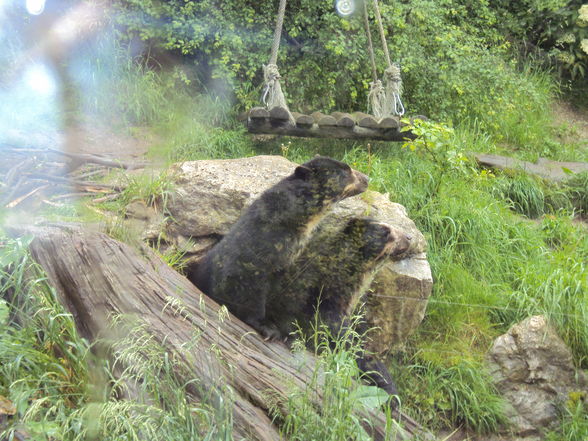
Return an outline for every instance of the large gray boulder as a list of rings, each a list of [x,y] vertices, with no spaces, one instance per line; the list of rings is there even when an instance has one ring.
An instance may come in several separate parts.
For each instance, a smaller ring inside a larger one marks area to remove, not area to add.
[[[508,411],[508,416],[514,433],[519,436],[540,436],[544,430],[558,421],[557,405],[567,401],[571,392],[586,390],[586,379],[583,373],[574,367],[572,353],[543,316],[533,316],[515,325],[505,334],[496,339],[489,353],[488,360],[489,368],[498,389],[510,405]]]
[[[279,156],[258,156],[231,160],[210,160],[186,162],[173,165],[170,171],[174,182],[174,192],[167,205],[170,220],[159,238],[164,237],[170,243],[187,251],[189,262],[197,260],[226,234],[246,207],[265,190],[293,172],[297,164]],[[371,288],[372,292],[367,301],[367,317],[370,324],[380,327],[371,336],[371,349],[380,353],[388,351],[393,345],[403,342],[414,330],[423,318],[427,301],[432,289],[432,277],[426,258],[426,241],[406,212],[403,206],[389,201],[388,196],[375,192],[367,192],[361,195],[337,203],[326,221],[340,223],[350,216],[370,216],[394,226],[412,237],[412,242],[406,258],[397,262],[389,261],[378,274]]]

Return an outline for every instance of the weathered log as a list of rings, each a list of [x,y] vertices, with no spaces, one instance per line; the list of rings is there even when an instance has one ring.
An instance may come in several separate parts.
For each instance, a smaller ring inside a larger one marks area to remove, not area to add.
[[[287,121],[291,120],[291,115],[288,109],[282,107],[276,106],[272,108],[271,108],[269,112],[270,116],[270,119],[280,121]]]
[[[301,137],[347,139],[369,139],[387,141],[402,141],[416,138],[411,132],[402,132],[398,129],[404,125],[395,117],[385,118],[378,122],[373,116],[360,112],[350,113],[335,112],[331,115],[327,115],[320,112],[313,112],[310,116],[294,112],[290,113],[285,109],[276,107],[270,112],[261,107],[255,107],[248,112],[247,126],[249,133],[279,135]]]
[[[355,112],[354,111],[353,116],[357,124],[361,127],[367,128],[371,128],[373,129],[378,128],[378,123],[375,117],[362,112]]]
[[[311,381],[315,359],[308,353],[303,357],[292,354],[283,344],[264,342],[257,333],[230,314],[223,316],[218,305],[200,292],[184,277],[170,268],[158,257],[148,250],[139,253],[129,246],[116,241],[103,234],[84,230],[77,226],[54,225],[44,227],[11,229],[12,234],[32,233],[35,237],[30,246],[32,256],[46,272],[48,281],[56,290],[61,301],[73,315],[80,334],[91,341],[113,333],[109,328],[112,316],[136,316],[158,343],[165,347],[170,356],[188,368],[189,377],[181,379],[183,384],[190,384],[189,378],[198,378],[202,384],[218,384],[221,379],[235,391],[233,413],[235,439],[279,441],[280,435],[267,414],[270,399],[284,403],[292,385],[302,388]],[[359,415],[374,440],[383,440],[385,436],[385,420],[381,412],[371,411]],[[396,413],[395,417],[403,423],[405,430],[400,430],[394,438],[400,440],[409,439],[413,433],[431,439],[411,418]],[[191,348],[188,358],[184,344],[192,340],[196,331],[199,336],[198,344]],[[188,397],[201,398],[198,388],[186,386]],[[316,405],[320,406],[321,394],[319,390],[316,396]],[[169,306],[180,301],[182,308]],[[220,360],[212,353],[220,353]]]
[[[378,122],[378,128],[389,129],[394,128],[392,129],[397,129],[400,127],[400,123],[398,119],[394,117],[390,116],[386,116],[388,117],[381,118]]]
[[[253,107],[249,112],[248,117],[252,119],[264,119],[269,118],[270,115],[268,111],[263,107]]]

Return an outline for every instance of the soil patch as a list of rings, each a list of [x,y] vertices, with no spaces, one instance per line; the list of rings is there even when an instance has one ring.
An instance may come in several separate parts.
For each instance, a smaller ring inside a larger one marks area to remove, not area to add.
[[[563,136],[566,141],[579,141],[582,143],[588,143],[588,110],[576,108],[570,104],[565,102],[560,102],[556,104],[554,111],[555,123],[559,126],[569,127],[572,129],[570,133]]]

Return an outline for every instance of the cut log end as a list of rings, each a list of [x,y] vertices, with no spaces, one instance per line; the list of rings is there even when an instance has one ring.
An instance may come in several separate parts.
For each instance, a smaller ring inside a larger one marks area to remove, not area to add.
[[[400,122],[397,118],[390,116],[381,119],[378,123],[378,128],[385,129],[396,129],[400,128]]]
[[[314,124],[314,120],[311,116],[303,114],[296,112],[292,112],[295,121],[297,126],[304,127],[310,127]]]
[[[286,108],[276,106],[269,110],[269,116],[272,120],[283,121],[288,121],[291,119],[291,115],[288,109]]]
[[[353,115],[357,125],[361,127],[374,129],[379,127],[378,126],[378,122],[375,118],[374,116],[366,114],[362,112],[354,112]]]
[[[333,116],[324,114],[320,112],[313,112],[311,115],[313,118],[316,124],[320,127],[325,127],[336,126],[336,120]]]
[[[355,125],[355,121],[352,115],[345,113],[339,112],[335,112],[331,115],[336,119],[336,125],[340,127],[352,127]]]
[[[261,107],[253,107],[249,112],[248,117],[254,119],[262,119],[269,118],[270,114],[265,108]]]

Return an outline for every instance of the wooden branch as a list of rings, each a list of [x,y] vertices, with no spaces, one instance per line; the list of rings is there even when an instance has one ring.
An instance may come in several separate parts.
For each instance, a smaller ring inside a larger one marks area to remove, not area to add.
[[[42,199],[42,203],[46,204],[47,205],[55,207],[63,207],[67,205],[63,203],[58,203],[54,202],[44,199]]]
[[[50,184],[46,184],[36,188],[24,195],[16,199],[9,203],[4,207],[8,208],[13,208],[31,196],[44,189],[48,187],[49,185]]]
[[[97,175],[103,175],[106,173],[106,169],[102,168],[100,168],[95,170],[89,171],[85,173],[79,174],[70,174],[70,176],[78,180],[84,179]]]
[[[114,193],[116,194],[112,194],[108,195],[98,198],[92,200],[93,203],[100,203],[110,201],[115,199],[119,197],[120,195],[120,193]]]
[[[68,157],[80,163],[92,163],[112,168],[135,169],[144,167],[147,163],[132,163],[120,160],[110,159],[100,156],[91,154],[66,152],[58,149],[50,148],[43,149],[27,148],[20,148],[12,146],[8,147],[11,152],[24,154],[37,153],[51,153]]]
[[[34,179],[56,182],[78,187],[79,188],[84,188],[91,192],[116,191],[124,191],[125,187],[118,186],[84,181],[77,180],[65,177],[58,176],[45,174],[41,173],[28,173],[27,176]]]
[[[67,152],[56,149],[49,148],[48,151],[54,153],[63,155],[71,158],[75,161],[82,163],[92,163],[102,165],[113,168],[134,169],[143,167],[147,164],[143,163],[131,163],[119,160],[114,160],[92,154],[76,153]]]
[[[83,230],[77,226],[65,225],[54,225],[45,227],[7,228],[11,233],[31,233],[36,237],[30,246],[32,256],[46,272],[49,283],[55,287],[61,301],[74,316],[80,334],[91,341],[106,334],[112,316],[132,314],[137,317],[160,344],[166,348],[173,359],[181,361],[190,371],[187,378],[179,377],[185,385],[189,378],[197,378],[206,384],[218,384],[220,378],[235,391],[233,414],[235,439],[278,441],[281,437],[267,414],[268,397],[277,398],[279,403],[284,403],[290,391],[290,384],[304,388],[311,378],[315,360],[309,353],[302,360],[281,343],[265,343],[257,333],[230,314],[223,320],[218,305],[198,291],[187,279],[170,268],[152,252],[144,250],[141,256],[137,251],[102,234]],[[381,412],[371,411],[357,416],[370,424],[369,432],[375,440],[384,440],[384,418]],[[409,428],[398,432],[396,440],[410,439],[410,434],[420,431],[419,425],[402,415],[402,422]],[[196,345],[186,354],[185,343],[191,341],[196,332],[200,336]],[[188,396],[200,397],[197,388],[187,389]],[[213,346],[220,355],[222,361],[211,355]],[[320,405],[322,393],[318,390],[316,405]],[[183,307],[172,307],[173,302],[180,302]]]
[[[64,199],[75,198],[85,197],[93,195],[95,195],[95,192],[87,191],[83,192],[76,192],[58,195],[51,198],[52,202],[53,201]]]

